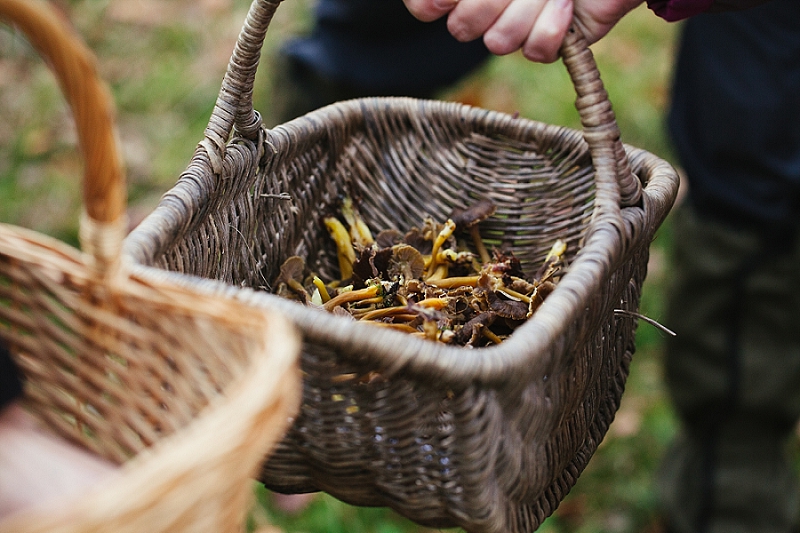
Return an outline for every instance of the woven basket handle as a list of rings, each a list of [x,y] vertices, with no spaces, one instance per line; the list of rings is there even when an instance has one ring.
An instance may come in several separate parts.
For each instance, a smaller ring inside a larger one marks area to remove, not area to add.
[[[47,4],[38,0],[0,0],[0,18],[22,31],[53,71],[73,113],[81,151],[84,159],[83,198],[85,214],[81,217],[80,232],[82,249],[93,257],[97,268],[104,272],[117,262],[127,227],[125,212],[126,208],[125,178],[116,136],[114,107],[108,89],[98,76],[94,55],[61,16]]]
[[[608,177],[617,177],[608,185],[618,187],[618,192],[607,191],[611,194],[618,195],[617,205],[626,206],[636,205],[641,197],[641,183],[631,172],[626,152],[620,138],[620,132],[609,99],[602,82],[594,57],[582,32],[574,23],[569,29],[560,49],[560,53],[577,93],[576,106],[583,128],[583,135],[590,149],[598,181],[599,188]]]
[[[628,206],[637,204],[641,196],[641,185],[631,172],[624,147],[621,142],[619,129],[595,61],[587,42],[577,25],[573,24],[567,34],[560,51],[578,96],[576,104],[584,130],[584,136],[590,148],[600,187],[608,185],[609,193],[618,197],[617,205]],[[253,140],[258,137],[262,119],[253,108],[252,96],[255,77],[267,29],[281,0],[254,0],[236,44],[210,121],[205,133],[205,143],[213,166],[221,170],[221,156],[235,126],[238,134]],[[617,177],[610,183],[605,183],[609,177]],[[618,194],[612,190],[618,187]]]
[[[212,163],[216,167],[221,164],[221,157],[235,126],[238,134],[253,140],[257,138],[262,124],[261,117],[253,108],[252,94],[257,70],[267,29],[281,0],[253,0],[246,19],[237,41],[226,71],[216,103],[206,130],[204,142]],[[214,145],[208,146],[209,140]],[[221,166],[213,170],[221,170]]]

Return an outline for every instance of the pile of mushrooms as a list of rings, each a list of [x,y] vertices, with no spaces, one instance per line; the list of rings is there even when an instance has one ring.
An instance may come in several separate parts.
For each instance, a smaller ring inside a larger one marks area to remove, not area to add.
[[[392,328],[428,339],[460,346],[479,347],[502,342],[537,309],[555,287],[563,264],[564,242],[556,241],[539,270],[531,279],[526,279],[515,256],[495,249],[490,255],[481,238],[477,225],[495,212],[495,204],[485,199],[465,209],[454,211],[443,224],[427,217],[421,228],[413,227],[405,233],[395,229],[383,230],[374,237],[349,198],[343,198],[338,212],[324,217],[325,226],[336,245],[341,279],[325,282],[308,269],[302,257],[292,256],[285,261],[273,286],[277,294],[330,312],[379,326]],[[468,237],[474,248],[474,253],[456,238],[461,235]]]

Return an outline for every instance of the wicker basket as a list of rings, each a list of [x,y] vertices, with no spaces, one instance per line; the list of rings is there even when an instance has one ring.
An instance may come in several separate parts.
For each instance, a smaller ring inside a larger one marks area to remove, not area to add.
[[[285,492],[325,491],[346,502],[363,506],[388,506],[416,522],[433,527],[459,526],[473,533],[534,531],[569,491],[601,441],[618,407],[634,347],[636,316],[652,238],[671,207],[679,185],[675,169],[650,153],[623,145],[593,57],[578,29],[570,30],[561,52],[576,90],[583,131],[576,131],[453,103],[402,98],[369,98],[340,102],[268,130],[253,109],[251,95],[262,42],[279,0],[254,1],[234,52],[206,133],[185,172],[151,215],[125,239],[124,252],[138,263],[196,276],[195,285],[230,294],[257,307],[279,311],[297,324],[303,336],[304,398],[301,413],[260,476],[269,488]],[[487,243],[513,251],[530,274],[558,237],[566,241],[569,270],[536,313],[500,345],[470,350],[427,341],[321,312],[269,293],[283,260],[292,255],[302,255],[324,280],[338,277],[336,250],[319,218],[344,193],[360,200],[360,212],[372,229],[406,229],[484,198],[494,200],[498,214],[482,224],[482,235]],[[377,372],[384,378],[370,382],[342,377]]]
[[[124,179],[117,150],[112,106],[105,87],[97,78],[92,55],[47,5],[37,0],[0,0],[0,18],[20,28],[53,68],[75,116],[81,148],[85,157],[84,198],[86,212],[80,224],[84,254],[58,241],[11,225],[0,225],[0,341],[7,343],[24,377],[23,405],[46,427],[84,449],[122,466],[117,472],[83,495],[22,510],[0,521],[0,531],[25,533],[144,532],[241,532],[253,492],[252,481],[270,450],[283,436],[300,403],[299,336],[289,322],[279,315],[166,280],[163,272],[120,262],[125,210]]]

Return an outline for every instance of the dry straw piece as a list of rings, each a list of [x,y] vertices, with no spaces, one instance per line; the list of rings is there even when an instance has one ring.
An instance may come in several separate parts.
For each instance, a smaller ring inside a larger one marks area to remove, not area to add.
[[[606,433],[619,404],[633,352],[639,302],[651,241],[674,201],[679,182],[674,168],[656,156],[621,143],[618,127],[591,52],[577,27],[570,31],[560,51],[578,96],[576,104],[584,128],[577,131],[456,103],[405,98],[366,98],[336,103],[271,129],[264,128],[251,100],[263,39],[280,0],[255,0],[243,26],[207,129],[188,167],[152,214],[124,240],[124,254],[139,264],[195,276],[193,284],[287,316],[301,331],[304,396],[300,414],[260,475],[268,487],[283,492],[324,491],[355,505],[388,506],[420,524],[436,527],[459,526],[470,532],[527,532],[536,529],[569,491]],[[498,208],[480,227],[486,246],[509,250],[531,274],[558,238],[565,242],[567,270],[544,304],[501,345],[471,350],[435,343],[314,309],[271,293],[284,260],[297,254],[323,279],[339,279],[336,250],[320,218],[344,195],[353,198],[369,228],[405,230],[487,198]]]
[[[0,0],[0,19],[19,29],[51,66],[73,112],[85,165],[83,198],[85,209],[80,228],[83,253],[58,241],[26,229],[0,223],[0,341],[7,343],[24,379],[23,405],[45,426],[76,445],[121,466],[116,474],[81,496],[22,510],[0,521],[0,531],[25,533],[144,532],[241,532],[252,495],[252,478],[291,422],[300,403],[299,337],[290,323],[278,315],[190,286],[178,277],[121,261],[120,252],[125,229],[125,182],[115,135],[113,108],[106,86],[98,79],[92,54],[49,5],[37,0]]]

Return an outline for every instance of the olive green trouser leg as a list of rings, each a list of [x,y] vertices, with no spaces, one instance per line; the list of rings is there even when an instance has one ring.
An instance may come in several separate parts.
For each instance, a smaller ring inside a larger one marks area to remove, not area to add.
[[[767,243],[756,236],[712,221],[701,221],[686,207],[675,212],[675,268],[666,325],[678,334],[668,342],[665,366],[667,386],[682,424],[681,434],[665,457],[657,483],[663,509],[674,533],[790,533],[798,524],[798,490],[796,474],[785,451],[800,413],[800,255],[794,242]]]

